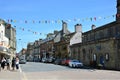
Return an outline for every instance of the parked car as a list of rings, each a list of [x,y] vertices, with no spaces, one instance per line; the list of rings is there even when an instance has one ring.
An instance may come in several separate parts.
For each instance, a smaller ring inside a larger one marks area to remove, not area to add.
[[[62,65],[65,65],[66,63],[66,59],[63,59],[61,62]]]
[[[76,68],[74,67],[80,68],[78,67],[83,67],[83,63],[78,60],[70,60],[69,63],[69,67],[73,67]]]
[[[62,59],[56,59],[54,62],[54,64],[61,65]]]
[[[65,65],[68,66],[71,59],[66,59],[65,61]]]
[[[22,64],[26,64],[26,60],[24,59],[20,59],[19,63]]]
[[[42,58],[42,62],[44,63],[47,63],[48,61],[48,59],[46,58]]]

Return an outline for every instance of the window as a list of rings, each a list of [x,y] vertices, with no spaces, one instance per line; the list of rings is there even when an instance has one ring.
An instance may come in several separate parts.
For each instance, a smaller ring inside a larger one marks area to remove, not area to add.
[[[106,61],[109,61],[109,54],[107,52],[105,56]]]
[[[108,29],[108,37],[111,37],[113,34],[113,28],[112,27]]]
[[[103,38],[104,36],[104,32],[101,30],[99,33],[100,38]]]
[[[97,57],[95,53],[93,56],[93,61],[96,61],[97,59]]]
[[[83,54],[83,60],[85,60],[86,53],[85,49],[82,50]]]

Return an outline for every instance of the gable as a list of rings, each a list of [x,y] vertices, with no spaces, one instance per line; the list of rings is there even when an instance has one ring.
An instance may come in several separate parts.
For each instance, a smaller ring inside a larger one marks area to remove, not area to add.
[[[60,41],[61,35],[59,32],[55,37],[54,40],[55,43]]]
[[[70,40],[70,45],[76,44],[77,43],[81,43],[82,41],[82,33],[81,32],[77,32],[77,34],[76,32]]]

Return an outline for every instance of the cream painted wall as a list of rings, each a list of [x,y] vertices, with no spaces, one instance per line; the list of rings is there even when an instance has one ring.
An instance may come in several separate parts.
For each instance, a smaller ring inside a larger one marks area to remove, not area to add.
[[[55,43],[60,41],[61,36],[60,33],[54,38],[54,41]]]
[[[6,36],[5,38],[5,26],[2,24],[0,24],[0,46],[8,47],[9,43],[9,40]]]
[[[70,45],[76,44],[77,43],[81,43],[82,41],[82,33],[81,32],[77,32],[77,34],[76,32],[70,40]]]

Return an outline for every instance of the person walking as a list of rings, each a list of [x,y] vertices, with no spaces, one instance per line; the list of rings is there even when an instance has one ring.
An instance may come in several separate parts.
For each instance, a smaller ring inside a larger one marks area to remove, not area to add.
[[[11,61],[10,58],[7,58],[6,62],[7,64],[7,70],[10,70],[10,65]]]
[[[16,61],[16,68],[18,71],[19,67],[19,58],[17,56]]]
[[[16,62],[15,56],[14,58],[13,56],[12,63],[12,70],[15,70]]]
[[[1,68],[4,70],[6,62],[6,60],[3,56],[1,63]]]

